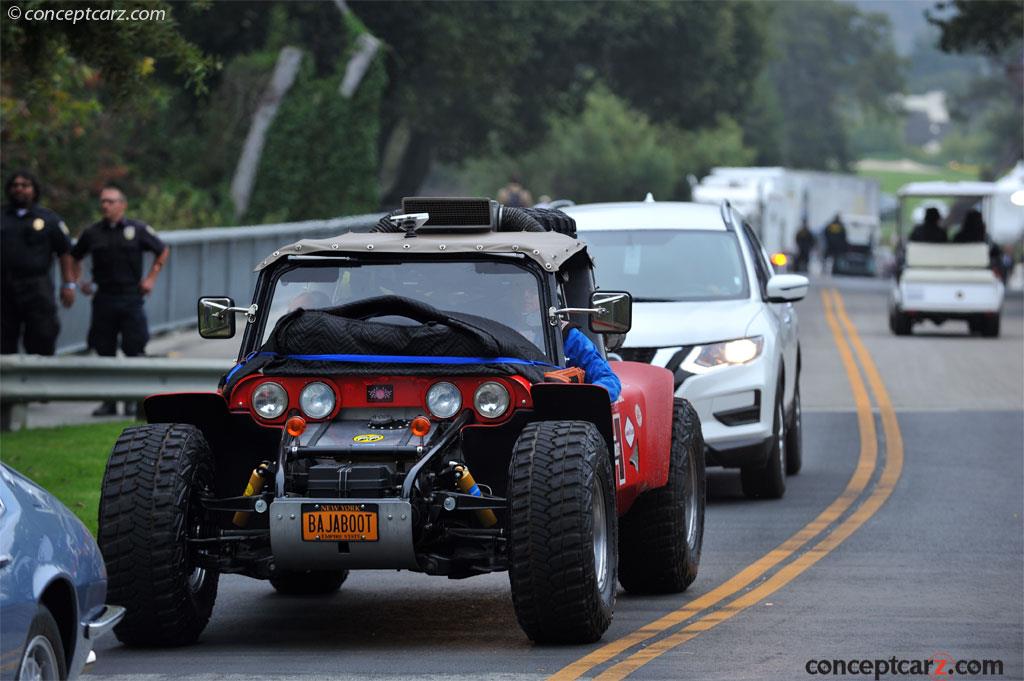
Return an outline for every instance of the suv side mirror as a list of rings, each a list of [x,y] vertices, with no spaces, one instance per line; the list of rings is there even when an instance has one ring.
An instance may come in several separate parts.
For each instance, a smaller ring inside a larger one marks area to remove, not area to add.
[[[803,275],[789,274],[776,274],[769,278],[766,287],[767,301],[773,303],[795,302],[801,300],[806,296],[809,285],[809,279]]]
[[[601,308],[604,312],[592,313],[589,317],[589,326],[591,331],[602,334],[626,334],[631,327],[632,298],[628,292],[608,291],[596,291],[591,295],[590,307],[594,309]]]
[[[198,324],[200,337],[208,339],[224,339],[234,337],[236,330],[236,322],[234,312],[230,309],[234,307],[234,300],[229,297],[201,297],[198,302]]]

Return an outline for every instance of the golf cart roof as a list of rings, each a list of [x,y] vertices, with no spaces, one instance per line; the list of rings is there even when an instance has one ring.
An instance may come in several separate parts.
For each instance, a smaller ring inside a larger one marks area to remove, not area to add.
[[[476,254],[483,253],[525,256],[532,259],[547,271],[556,272],[575,254],[586,249],[585,242],[554,232],[493,232],[419,234],[410,238],[403,232],[348,232],[334,237],[322,239],[304,239],[276,250],[258,264],[255,270],[260,271],[280,259],[291,256],[303,256],[380,253],[456,256],[460,254]]]
[[[897,197],[986,197],[997,193],[996,183],[977,181],[949,182],[945,181],[930,181],[928,182],[916,182],[905,185],[897,191]]]

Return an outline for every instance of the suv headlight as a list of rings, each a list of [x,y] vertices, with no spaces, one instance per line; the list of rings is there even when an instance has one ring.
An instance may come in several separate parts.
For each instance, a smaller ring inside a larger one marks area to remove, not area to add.
[[[509,392],[504,386],[496,382],[486,382],[477,389],[474,396],[474,407],[483,417],[493,419],[501,416],[508,410],[510,399]]]
[[[299,403],[302,410],[310,419],[321,419],[329,415],[335,407],[336,398],[333,389],[324,382],[313,382],[304,387],[300,395]]]
[[[462,405],[461,393],[455,385],[447,382],[438,382],[431,386],[426,395],[427,407],[433,416],[444,419],[449,418],[458,413]]]
[[[762,336],[752,337],[696,346],[692,350],[680,366],[685,370],[695,374],[703,373],[718,366],[737,365],[749,363],[761,355],[764,345],[764,340]]]
[[[286,409],[288,402],[288,394],[282,386],[274,382],[264,382],[255,389],[252,395],[252,406],[259,416],[266,419],[273,419],[281,415]]]

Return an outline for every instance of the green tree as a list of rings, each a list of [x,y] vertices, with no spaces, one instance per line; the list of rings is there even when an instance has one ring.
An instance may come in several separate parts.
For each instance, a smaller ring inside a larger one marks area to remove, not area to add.
[[[176,83],[200,92],[215,63],[179,33],[175,13],[195,11],[187,6],[161,2],[122,2],[96,1],[88,6],[95,11],[142,9],[167,12],[163,21],[9,21],[7,11],[12,3],[2,2],[4,20],[0,26],[3,80],[0,84],[0,136],[4,149],[4,174],[19,166],[37,170],[48,190],[47,202],[60,210],[71,225],[80,225],[92,216],[95,191],[104,180],[122,178],[127,172],[123,141],[125,121],[146,120],[166,99],[157,72],[165,68]],[[30,0],[16,3],[23,13],[38,10],[83,10],[81,3]]]
[[[1024,25],[1024,3],[1019,0],[989,0],[983,1],[954,0],[945,2],[938,2],[934,11],[927,12],[928,21],[941,29],[939,45],[944,52],[979,53],[994,57],[1002,54],[1006,48],[1020,42]],[[954,14],[944,17],[940,15],[950,10],[955,10]]]
[[[543,141],[551,119],[578,112],[591,85],[600,81],[656,123],[668,122],[685,127],[713,126],[717,115],[738,114],[759,70],[763,41],[759,22],[764,13],[758,5],[735,2],[590,2],[572,3],[522,2],[419,2],[352,2],[352,7],[372,32],[389,46],[389,87],[382,119],[381,150],[400,133],[405,141],[392,187],[385,193],[384,203],[395,203],[401,196],[416,192],[435,160],[452,164],[485,153],[519,154]]]
[[[889,112],[888,95],[902,90],[902,63],[894,51],[888,19],[882,15],[861,13],[852,5],[836,2],[797,3],[782,2],[775,5],[772,26],[773,49],[769,72],[782,111],[781,162],[790,167],[821,169],[846,169],[852,159],[847,130],[850,119],[862,111]]]

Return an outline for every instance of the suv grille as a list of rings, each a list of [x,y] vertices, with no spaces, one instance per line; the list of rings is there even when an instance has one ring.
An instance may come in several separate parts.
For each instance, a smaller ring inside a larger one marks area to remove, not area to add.
[[[619,348],[616,352],[626,361],[649,363],[653,360],[659,348]]]

